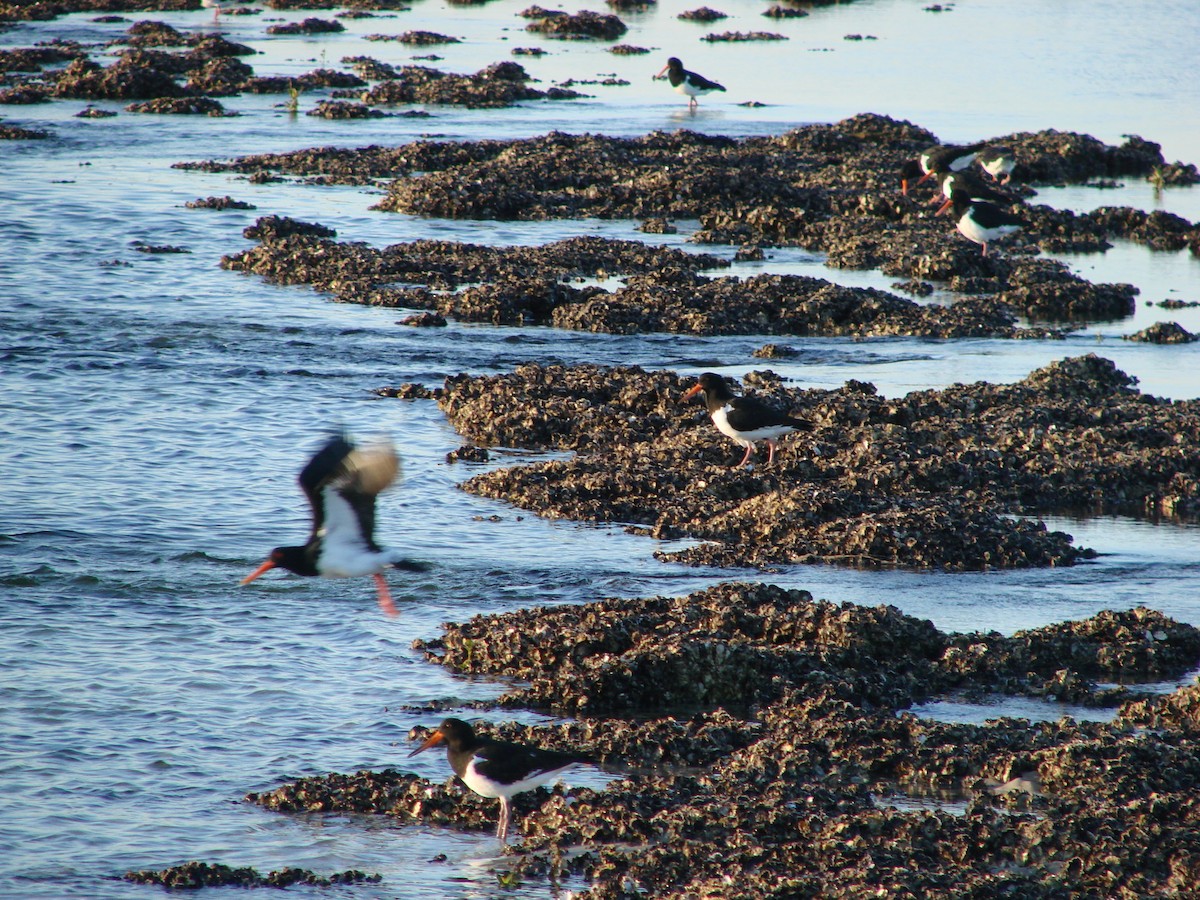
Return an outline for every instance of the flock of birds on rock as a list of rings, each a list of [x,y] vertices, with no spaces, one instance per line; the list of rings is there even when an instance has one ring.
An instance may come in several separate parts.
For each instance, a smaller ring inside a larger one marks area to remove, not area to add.
[[[934,145],[923,151],[918,158],[907,161],[900,170],[901,192],[907,196],[910,183],[920,184],[931,178],[936,178],[945,201],[937,211],[938,216],[952,211],[959,234],[982,246],[982,254],[986,256],[989,243],[1021,229],[1024,222],[1001,205],[1011,205],[1013,198],[996,190],[967,170],[975,161],[1000,185],[1010,184],[1016,158],[1011,148],[980,143],[965,146],[951,145]],[[722,85],[685,68],[679,58],[673,56],[653,78],[666,78],[675,91],[689,98],[689,109],[698,107],[697,97],[713,91],[726,91]]]

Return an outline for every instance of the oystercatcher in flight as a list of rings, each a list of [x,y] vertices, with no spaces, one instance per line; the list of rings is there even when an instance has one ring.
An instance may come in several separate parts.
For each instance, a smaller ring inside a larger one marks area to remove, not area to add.
[[[446,718],[423,743],[409,754],[410,758],[443,742],[447,748],[447,757],[453,771],[472,791],[481,796],[500,799],[500,818],[496,835],[502,842],[506,840],[511,814],[510,799],[517,794],[529,791],[553,779],[572,765],[594,762],[586,756],[546,750],[526,745],[496,740],[477,735],[471,725],[457,718]]]
[[[934,145],[923,151],[917,159],[907,161],[900,170],[902,193],[907,194],[909,181],[920,175],[914,184],[920,184],[932,177],[946,172],[962,170],[974,162],[978,153],[985,145],[980,143],[965,146],[955,145]]]
[[[806,421],[797,419],[754,398],[734,395],[726,379],[721,375],[709,372],[701,375],[695,385],[682,395],[683,401],[703,392],[708,411],[717,429],[747,449],[744,456],[735,467],[745,466],[753,451],[756,440],[766,440],[769,448],[768,464],[772,464],[778,438],[795,431],[812,431],[812,425]]]
[[[714,91],[723,91],[727,90],[721,85],[708,79],[703,76],[685,69],[681,61],[675,57],[671,57],[661,71],[654,78],[659,79],[665,75],[676,92],[689,97],[689,109],[698,105],[697,96]]]
[[[992,203],[974,199],[965,191],[957,189],[952,192],[950,201],[959,232],[970,240],[982,245],[982,253],[986,257],[988,243],[1008,234],[1018,231],[1024,226],[1022,220]]]
[[[261,566],[241,581],[244,586],[276,566],[304,576],[349,577],[372,575],[377,585],[379,605],[387,615],[398,614],[382,572],[391,566],[420,572],[428,568],[426,563],[404,559],[397,551],[384,550],[375,543],[374,536],[376,497],[396,480],[401,466],[394,447],[389,441],[359,449],[344,435],[338,434],[331,437],[302,470],[298,480],[311,506],[312,530],[306,545],[276,547]]]
[[[1010,183],[1016,164],[1015,153],[1011,148],[1004,146],[993,146],[982,149],[977,155],[976,159],[985,171],[1001,184]]]

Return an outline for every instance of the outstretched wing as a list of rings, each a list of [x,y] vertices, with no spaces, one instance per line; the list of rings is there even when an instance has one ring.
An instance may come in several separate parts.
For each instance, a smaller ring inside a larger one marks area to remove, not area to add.
[[[400,470],[399,459],[391,440],[384,440],[359,449],[345,434],[337,434],[329,439],[302,470],[299,480],[312,508],[314,537],[325,531],[336,531],[350,539],[360,539],[372,550],[379,550],[374,543],[375,509],[376,496],[395,482]]]

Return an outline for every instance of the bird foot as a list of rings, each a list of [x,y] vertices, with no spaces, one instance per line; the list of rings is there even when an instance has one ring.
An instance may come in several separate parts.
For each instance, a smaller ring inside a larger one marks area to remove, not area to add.
[[[386,581],[381,574],[375,574],[374,577],[377,588],[379,605],[384,614],[390,617],[397,617],[399,613],[397,608],[391,597]]]

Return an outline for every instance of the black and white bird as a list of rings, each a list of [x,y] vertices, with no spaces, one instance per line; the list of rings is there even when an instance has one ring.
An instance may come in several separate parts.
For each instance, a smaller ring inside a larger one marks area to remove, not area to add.
[[[526,745],[496,740],[477,735],[471,725],[457,718],[448,718],[418,747],[409,754],[410,758],[430,748],[445,743],[450,767],[469,789],[482,797],[500,799],[500,817],[496,836],[502,841],[506,841],[511,815],[510,801],[517,794],[530,791],[552,780],[573,765],[594,762],[584,755],[545,750]]]
[[[1008,146],[990,146],[982,149],[976,156],[976,160],[984,170],[1001,184],[1008,184],[1011,180],[1016,164],[1015,152]]]
[[[676,92],[689,97],[689,108],[697,106],[697,96],[714,91],[723,91],[727,90],[720,84],[712,81],[697,73],[685,69],[681,61],[675,57],[671,57],[663,68],[654,78],[659,79],[665,75],[669,82]]]
[[[904,163],[900,171],[902,193],[907,194],[910,180],[916,179],[915,184],[920,184],[932,177],[951,171],[960,171],[974,162],[978,153],[985,145],[981,143],[969,145],[934,145],[925,149],[917,158]]]
[[[1010,196],[993,188],[969,170],[963,170],[958,172],[947,172],[938,176],[940,193],[936,195],[931,202],[941,204],[935,214],[942,215],[951,207],[951,198],[955,190],[965,191],[972,200],[983,200],[997,204],[1008,205],[1014,201]]]
[[[374,540],[376,496],[394,483],[400,471],[400,462],[392,442],[386,440],[360,449],[344,434],[335,434],[306,464],[298,479],[311,507],[312,523],[310,535],[305,545],[276,547],[257,569],[240,581],[244,586],[274,568],[282,568],[303,576],[320,576],[330,578],[373,576],[377,587],[379,605],[386,614],[394,616],[397,611],[382,573],[392,567],[421,572],[429,567],[425,563],[405,559],[398,552],[381,548]]]
[[[766,440],[769,450],[768,464],[772,464],[778,438],[796,431],[812,431],[811,423],[795,418],[752,397],[735,396],[725,378],[718,374],[709,372],[701,375],[696,384],[683,394],[682,399],[687,400],[699,393],[703,393],[709,414],[718,430],[746,448],[744,456],[735,467],[745,466],[753,452],[756,441]]]
[[[1021,219],[990,202],[974,199],[964,190],[954,190],[950,200],[957,229],[963,236],[974,242],[982,245],[982,254],[986,257],[988,243],[1001,237],[1021,230],[1023,223]]]

